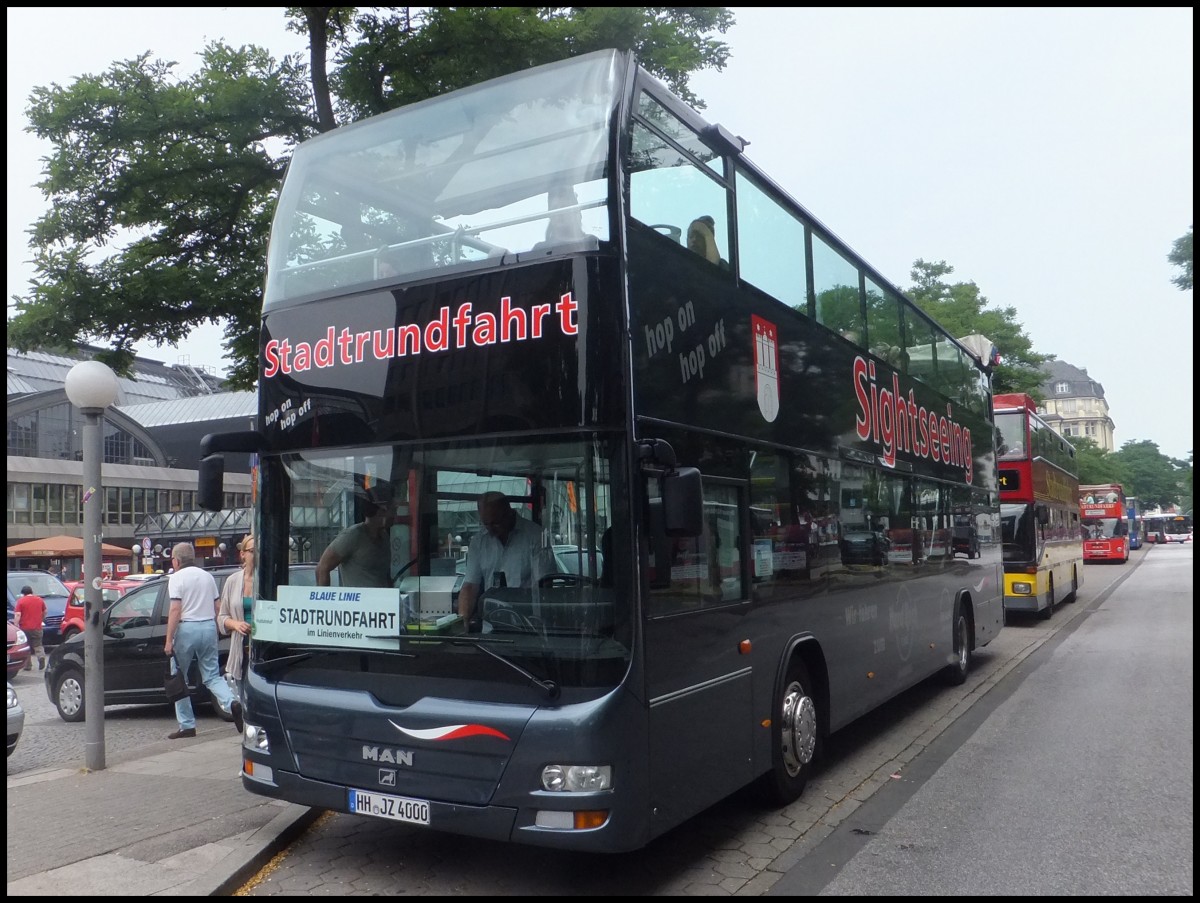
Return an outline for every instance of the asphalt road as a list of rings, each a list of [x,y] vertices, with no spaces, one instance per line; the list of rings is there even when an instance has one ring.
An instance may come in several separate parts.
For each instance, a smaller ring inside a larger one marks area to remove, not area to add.
[[[1168,545],[1151,553],[1141,566],[1071,627],[1058,633],[932,744],[909,772],[910,783],[885,787],[805,859],[819,867],[799,868],[773,886],[772,894],[840,896],[924,895],[1157,896],[1193,894],[1193,546]],[[1105,565],[1087,569],[1088,579],[1108,573]]]

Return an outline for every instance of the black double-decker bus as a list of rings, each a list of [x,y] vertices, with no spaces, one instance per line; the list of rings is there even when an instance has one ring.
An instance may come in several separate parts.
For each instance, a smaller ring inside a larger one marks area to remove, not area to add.
[[[252,793],[469,835],[575,850],[634,849],[752,782],[781,805],[800,795],[824,737],[935,673],[965,681],[973,650],[995,638],[1003,622],[999,507],[987,353],[949,335],[745,158],[742,140],[705,121],[624,53],[606,50],[508,76],[343,127],[297,147],[281,191],[269,248],[256,431],[206,437],[200,480],[205,505],[219,506],[221,451],[252,450],[258,455],[255,519],[259,556],[245,702],[242,784]],[[499,499],[520,520],[519,539],[492,535],[498,517],[479,501]],[[318,586],[289,585],[289,562],[317,560]],[[969,554],[954,555],[954,529],[968,526]],[[373,551],[364,564],[351,553],[368,538]]]

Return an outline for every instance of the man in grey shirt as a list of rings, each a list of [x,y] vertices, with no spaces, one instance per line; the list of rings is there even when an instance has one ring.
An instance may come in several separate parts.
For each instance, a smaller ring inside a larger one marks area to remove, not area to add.
[[[340,586],[387,587],[392,586],[390,532],[391,502],[385,493],[376,493],[364,503],[364,521],[341,532],[329,545],[322,554],[316,569],[317,584],[323,586],[331,585],[331,575],[334,568],[339,568]]]
[[[479,630],[482,612],[476,610],[477,600],[484,589],[495,586],[532,587],[543,574],[555,572],[551,554],[544,546],[541,528],[515,511],[506,495],[492,491],[479,496],[478,507],[482,530],[472,539],[467,559],[467,569],[458,598],[458,612],[469,629]]]

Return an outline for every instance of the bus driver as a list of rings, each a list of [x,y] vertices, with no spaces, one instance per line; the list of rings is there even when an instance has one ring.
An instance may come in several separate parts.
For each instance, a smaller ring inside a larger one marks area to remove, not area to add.
[[[481,495],[477,503],[482,529],[470,542],[465,578],[458,596],[458,613],[469,631],[479,632],[482,624],[482,613],[476,610],[477,601],[486,587],[532,587],[543,574],[555,572],[556,568],[548,564],[543,546],[541,529],[531,521],[519,515],[506,495],[500,492],[490,491]]]

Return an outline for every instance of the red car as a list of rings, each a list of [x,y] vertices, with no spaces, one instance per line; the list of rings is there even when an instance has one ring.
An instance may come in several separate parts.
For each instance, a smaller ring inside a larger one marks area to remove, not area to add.
[[[85,584],[81,581],[66,584],[72,590],[68,599],[62,624],[62,635],[64,640],[84,630],[85,620]],[[103,605],[105,609],[128,591],[134,588],[145,585],[146,579],[119,579],[102,581],[101,590]]]
[[[9,620],[8,624],[7,679],[10,681],[26,667],[31,657],[31,651],[26,634]]]

